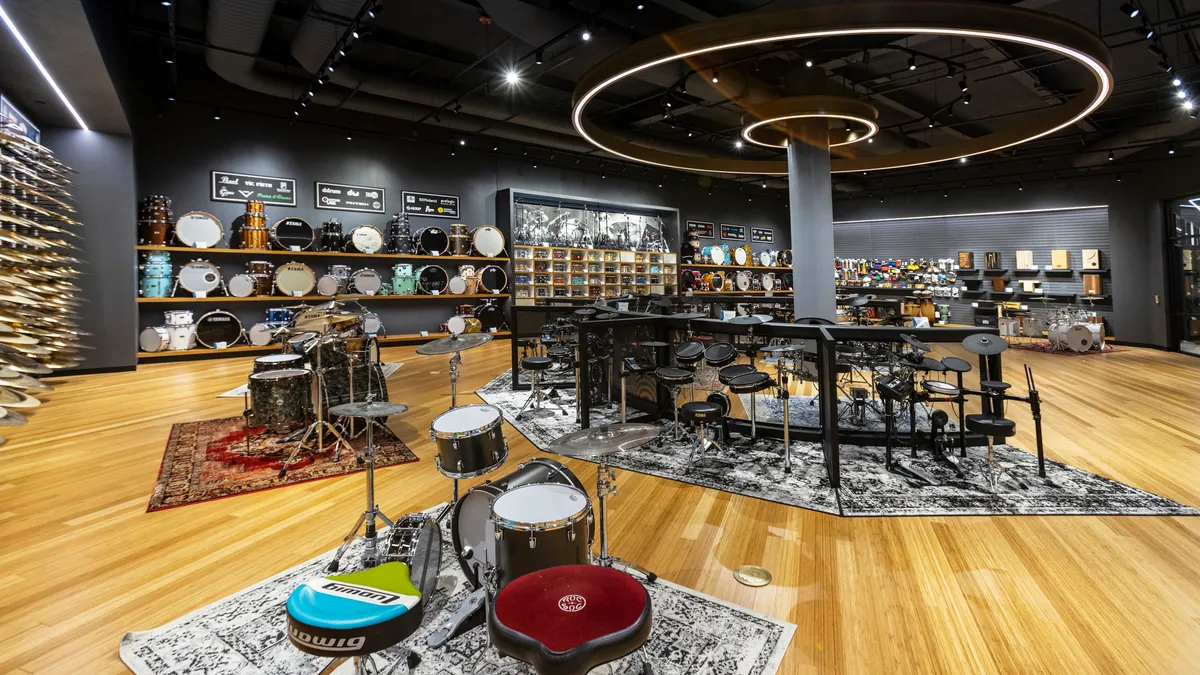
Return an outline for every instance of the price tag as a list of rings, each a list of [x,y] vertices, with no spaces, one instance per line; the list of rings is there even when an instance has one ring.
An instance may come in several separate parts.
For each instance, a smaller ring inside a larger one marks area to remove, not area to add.
[[[1006,293],[1010,293],[1014,291],[1013,290],[1011,287],[1006,287],[1005,290]]]
[[[979,306],[977,302],[972,302],[971,305],[972,308],[978,308]]]
[[[431,254],[433,256],[438,256],[440,255],[440,251],[432,251]]]
[[[214,348],[217,349],[223,349],[227,348],[228,344],[229,343],[225,342],[221,341],[222,342],[217,342],[214,344]]]
[[[1053,265],[1045,265],[1044,268],[1045,270],[1052,271],[1053,269]]]
[[[194,297],[199,298],[205,298],[207,297],[207,293],[202,291],[199,291],[194,293]]]
[[[686,292],[686,296],[688,297],[692,297],[693,295],[693,290],[689,289]]]
[[[375,290],[365,291],[365,295],[370,296],[372,296],[376,294],[376,292]]]
[[[196,242],[195,244],[195,248],[199,248],[204,249],[208,248],[209,246],[207,242]]]
[[[293,291],[292,293],[293,297],[303,297],[303,292],[299,291]]]
[[[773,291],[768,290],[767,292],[766,290],[764,297],[773,297]]]
[[[440,295],[440,291],[438,290],[434,290],[430,292],[433,295]]]
[[[497,332],[497,328],[493,327],[491,327],[487,330],[492,333],[496,333]]]
[[[423,330],[419,332],[420,337],[428,337],[429,335],[428,331]]]
[[[302,250],[303,249],[299,246],[293,245],[289,247],[289,251],[298,252]]]
[[[499,294],[501,292],[497,289],[493,290],[490,292],[495,295]]]
[[[618,302],[618,310],[623,311],[628,311],[629,306],[629,302]]]

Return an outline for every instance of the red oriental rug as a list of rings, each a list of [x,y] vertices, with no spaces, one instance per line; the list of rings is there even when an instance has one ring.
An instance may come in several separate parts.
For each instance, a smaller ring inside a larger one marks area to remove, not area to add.
[[[289,468],[285,479],[278,479],[278,472],[287,456],[295,446],[295,442],[278,443],[284,436],[263,429],[251,428],[248,448],[243,418],[238,417],[175,424],[172,428],[155,487],[147,511],[154,511],[204,501],[362,471],[354,453],[343,449],[337,462],[331,448],[319,453],[303,452]],[[376,432],[375,439],[380,448],[375,466],[384,467],[417,461],[418,457],[403,443]],[[351,442],[357,449],[365,445],[365,436]]]

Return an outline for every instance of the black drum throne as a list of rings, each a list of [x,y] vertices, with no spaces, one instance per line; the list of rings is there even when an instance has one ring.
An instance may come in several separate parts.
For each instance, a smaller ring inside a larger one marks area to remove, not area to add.
[[[516,416],[519,420],[527,411],[540,410],[543,403],[559,409],[565,417],[569,412],[564,408],[549,394],[542,391],[541,379],[543,372],[548,371],[554,363],[554,359],[548,356],[528,356],[521,359],[521,368],[531,374],[532,380],[532,392]]]

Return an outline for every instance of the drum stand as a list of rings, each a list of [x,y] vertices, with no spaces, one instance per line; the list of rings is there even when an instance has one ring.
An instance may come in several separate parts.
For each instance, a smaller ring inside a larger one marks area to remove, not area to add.
[[[790,438],[790,397],[788,371],[783,365],[785,359],[779,358],[776,363],[777,371],[777,380],[779,388],[779,396],[782,402],[783,414],[784,469],[785,473],[791,473]]]
[[[461,353],[456,351],[454,355],[449,362],[449,376],[451,388],[451,409],[457,407],[456,400],[456,385],[459,375],[459,365],[461,362]]]
[[[365,524],[366,528],[363,537],[365,544],[362,560],[364,567],[372,567],[381,562],[384,552],[377,549],[375,520],[382,520],[389,528],[395,524],[381,512],[375,501],[374,488],[374,479],[375,457],[378,449],[373,440],[373,424],[367,423],[366,428],[366,444],[363,451],[363,457],[366,467],[367,509],[361,514],[326,568],[328,572],[338,572],[340,560],[350,545],[357,537],[359,528]]]
[[[317,393],[316,412],[316,419],[306,427],[296,447],[284,463],[278,474],[279,479],[285,478],[288,468],[300,452],[304,449],[311,434],[315,431],[317,436],[317,452],[324,450],[324,432],[327,427],[336,440],[334,444],[334,462],[340,461],[340,452],[343,444],[349,450],[353,451],[353,447],[340,432],[334,424],[324,418],[323,399],[327,397],[322,368],[320,347],[322,342],[329,334],[327,327],[315,343],[313,348],[317,349],[317,357],[314,372],[316,376]]]
[[[612,567],[617,564],[626,569],[635,571],[644,576],[648,583],[655,583],[657,575],[634,564],[609,554],[608,546],[606,501],[608,497],[616,494],[616,478],[614,470],[608,466],[607,456],[600,456],[598,460],[596,489],[599,513],[600,547],[600,555],[593,561],[599,566]]]

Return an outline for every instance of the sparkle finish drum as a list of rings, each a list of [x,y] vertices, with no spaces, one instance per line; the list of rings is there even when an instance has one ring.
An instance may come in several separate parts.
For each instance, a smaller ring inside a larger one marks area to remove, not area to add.
[[[196,323],[196,341],[206,348],[222,348],[234,345],[242,339],[242,326],[237,317],[227,311],[215,310],[204,314]]]
[[[411,295],[415,293],[415,278],[413,274],[413,269],[411,264],[402,263],[393,266],[393,272],[392,289],[394,294],[399,295]]]
[[[221,277],[219,268],[211,262],[200,260],[195,260],[184,265],[179,271],[179,285],[197,297],[201,294],[207,294],[221,286]]]
[[[396,212],[386,225],[387,247],[388,252],[395,254],[410,254],[414,253],[413,241],[407,216]]]
[[[421,252],[426,255],[441,255],[446,253],[449,247],[449,238],[443,229],[436,227],[428,227],[420,233],[418,240]]]
[[[733,256],[733,262],[737,265],[743,266],[748,264],[750,256],[748,250],[744,247],[739,247],[732,250]]]
[[[477,275],[478,283],[478,291],[481,293],[502,293],[507,286],[507,275],[504,269],[495,265],[489,265],[481,269]]]
[[[276,247],[283,250],[301,251],[312,249],[316,241],[316,233],[313,227],[301,218],[292,217],[281,219],[273,224],[270,231],[271,243]]]
[[[169,261],[169,254],[164,251],[151,251],[146,256],[145,261],[141,267],[142,275],[140,282],[139,293],[144,297],[166,297],[171,294],[173,282],[172,267]]]
[[[775,257],[772,252],[766,251],[762,251],[757,255],[758,265],[765,267],[773,266],[775,261]]]
[[[239,244],[241,249],[251,249],[264,250],[270,247],[270,234],[267,228],[265,213],[265,205],[258,201],[248,201],[246,205],[246,211],[243,216],[239,236]]]
[[[349,246],[352,250],[365,254],[374,254],[380,252],[383,247],[383,235],[378,229],[370,225],[361,225],[354,228],[349,235]]]
[[[222,223],[214,215],[201,211],[194,211],[185,214],[176,221],[174,229],[175,238],[183,245],[195,248],[210,248],[218,246],[223,240],[224,233]]]
[[[312,372],[301,369],[286,369],[252,373],[248,383],[252,412],[249,424],[255,427],[264,427],[278,433],[286,433],[304,426],[308,421],[311,410]]]
[[[435,265],[430,265],[421,267],[415,270],[416,284],[416,292],[419,294],[439,294],[446,290],[449,280],[447,273],[443,268]]]
[[[498,229],[492,226],[485,225],[475,229],[472,235],[472,241],[474,249],[480,256],[487,257],[498,257],[502,255],[505,248],[505,239],[503,233]]]
[[[254,360],[253,373],[257,373],[277,370],[298,369],[304,369],[304,360],[302,356],[298,354],[271,354],[258,357]]]
[[[144,352],[159,352],[167,349],[169,342],[170,335],[168,331],[165,327],[148,327],[139,334],[139,348]]]
[[[726,279],[723,273],[714,273],[709,281],[709,290],[716,291],[723,291],[726,285]]]
[[[279,267],[276,271],[274,280],[276,288],[285,295],[296,297],[308,295],[314,288],[316,281],[315,276],[311,269],[305,264],[293,261]]]
[[[784,267],[792,267],[792,259],[793,255],[791,249],[780,251],[777,257],[777,265]]]
[[[496,498],[492,505],[498,587],[504,587],[507,583],[528,573],[560,565],[585,565],[590,563],[589,531],[592,521],[592,506],[586,492],[572,485],[538,483],[509,489]]]

